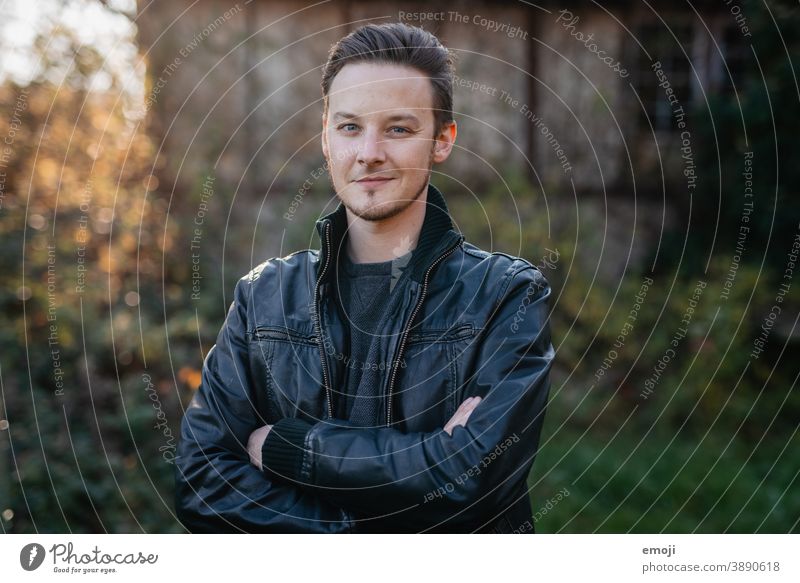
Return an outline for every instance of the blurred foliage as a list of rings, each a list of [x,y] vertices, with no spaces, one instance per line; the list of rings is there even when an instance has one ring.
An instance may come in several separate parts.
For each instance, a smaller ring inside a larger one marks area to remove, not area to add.
[[[160,333],[159,310],[161,263],[171,244],[169,228],[165,232],[166,202],[148,191],[154,148],[146,134],[123,115],[116,95],[55,86],[45,81],[18,88],[8,83],[0,89],[0,108],[5,114],[0,121],[0,136],[14,136],[7,163],[0,221],[4,285],[0,289],[0,328],[3,336],[2,373],[5,414],[10,423],[4,450],[5,466],[3,508],[13,508],[13,516],[2,524],[11,532],[76,532],[162,530],[170,493],[170,464],[152,463],[166,437],[152,426],[158,421],[141,379],[142,342],[153,348]],[[177,425],[177,393],[168,383],[160,386],[161,406],[171,412],[172,431]],[[148,369],[168,378],[169,362],[148,362]]]
[[[173,246],[176,229],[166,221],[168,205],[152,174],[160,165],[146,128],[128,114],[129,98],[116,76],[107,91],[87,91],[105,58],[80,42],[73,31],[57,26],[42,29],[33,44],[41,73],[24,87],[7,80],[0,88],[3,183],[0,204],[0,229],[3,284],[0,288],[0,321],[3,418],[10,424],[0,437],[0,510],[4,532],[91,532],[178,531],[171,518],[172,467],[159,449],[169,445],[179,420],[179,397],[172,379],[161,314],[164,286],[178,284],[162,277],[163,262]],[[169,425],[158,428],[157,408],[142,379],[144,346],[161,353],[146,365]],[[60,74],[60,83],[53,83],[54,71]]]

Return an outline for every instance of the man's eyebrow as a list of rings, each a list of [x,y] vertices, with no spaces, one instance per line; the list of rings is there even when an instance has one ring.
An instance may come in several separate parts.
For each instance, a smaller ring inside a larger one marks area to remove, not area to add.
[[[421,123],[419,119],[412,114],[408,113],[402,114],[396,114],[392,115],[387,118],[388,121],[410,121],[419,124]],[[333,119],[358,119],[359,116],[355,114],[347,112],[337,112],[333,115]]]
[[[420,120],[417,117],[409,113],[404,114],[396,114],[389,117],[387,121],[409,121],[420,124]]]

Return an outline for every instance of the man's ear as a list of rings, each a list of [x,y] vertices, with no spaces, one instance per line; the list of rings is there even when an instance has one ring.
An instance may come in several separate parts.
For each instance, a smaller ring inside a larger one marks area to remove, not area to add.
[[[439,163],[444,162],[449,156],[453,148],[457,133],[457,126],[454,120],[443,126],[435,138],[436,141],[434,146],[433,163]]]

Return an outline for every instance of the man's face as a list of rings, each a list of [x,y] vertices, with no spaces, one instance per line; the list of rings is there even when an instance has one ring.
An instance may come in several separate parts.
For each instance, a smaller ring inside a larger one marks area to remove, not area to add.
[[[411,67],[390,64],[358,62],[345,65],[333,80],[329,91],[327,112],[323,115],[322,148],[330,169],[330,173],[337,195],[348,210],[365,220],[378,221],[397,215],[414,202],[427,187],[433,163],[443,162],[449,155],[455,136],[455,124],[444,128],[434,141],[433,88],[428,77]]]

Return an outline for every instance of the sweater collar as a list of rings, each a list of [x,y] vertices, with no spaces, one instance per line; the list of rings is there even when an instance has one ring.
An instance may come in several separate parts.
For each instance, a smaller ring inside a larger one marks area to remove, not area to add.
[[[455,230],[443,195],[433,184],[428,183],[426,212],[417,243],[408,266],[410,277],[416,281],[421,282],[427,269],[445,251],[462,242],[465,236]],[[335,264],[336,257],[345,251],[342,247],[347,229],[347,214],[343,203],[339,202],[337,209],[316,221],[316,227],[321,239],[320,265],[324,265],[327,257],[331,254]],[[328,268],[324,276],[329,277],[336,270]],[[330,225],[330,240],[326,235],[326,229]]]

